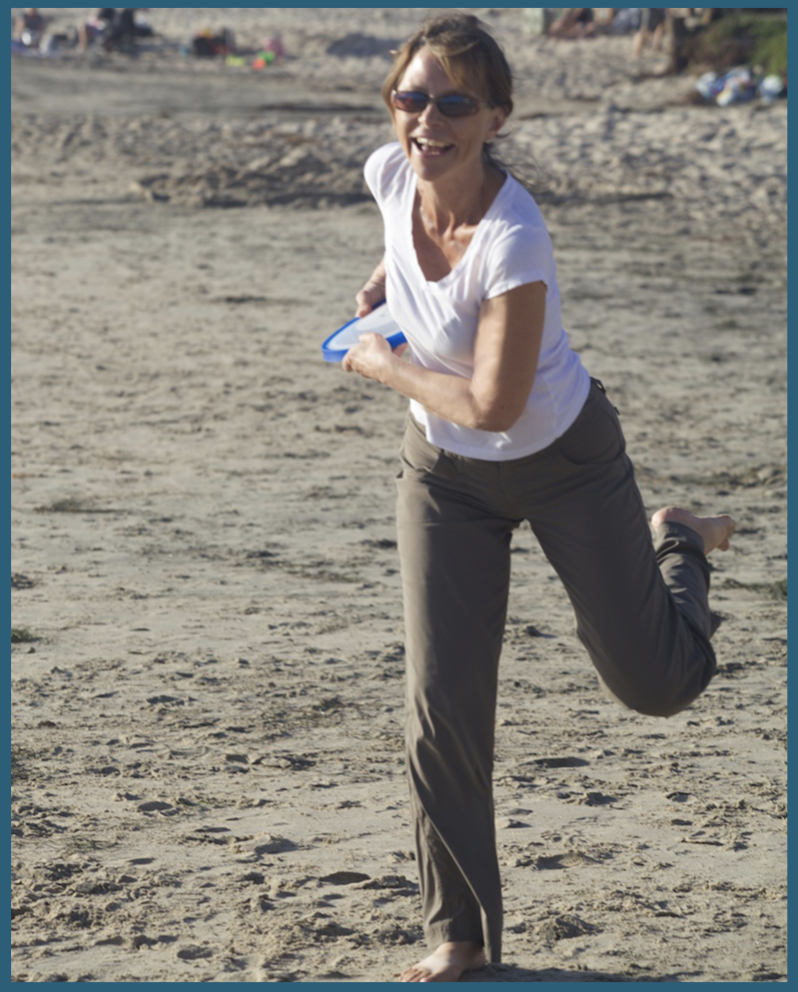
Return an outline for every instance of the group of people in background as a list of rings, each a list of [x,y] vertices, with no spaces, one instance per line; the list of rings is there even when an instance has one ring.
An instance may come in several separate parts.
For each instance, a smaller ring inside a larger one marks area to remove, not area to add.
[[[687,31],[687,23],[691,20],[703,28],[723,13],[724,8],[564,8],[547,26],[546,33],[551,37],[563,39],[576,39],[593,37],[602,34],[634,33],[633,53],[636,58],[641,56],[646,46],[660,52],[666,45],[674,50]]]
[[[48,42],[52,41],[57,48],[60,44],[69,47],[76,44],[83,51],[92,46],[100,46],[107,51],[132,49],[138,38],[151,35],[152,31],[148,25],[137,23],[136,12],[146,8],[100,8],[75,29],[71,30],[71,37],[57,35],[47,38],[47,21],[38,8],[25,8],[14,20],[12,30],[12,40],[27,49],[44,51],[50,48]]]

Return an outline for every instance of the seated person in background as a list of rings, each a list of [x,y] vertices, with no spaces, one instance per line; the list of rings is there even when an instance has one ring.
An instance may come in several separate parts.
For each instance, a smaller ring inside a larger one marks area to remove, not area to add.
[[[45,19],[40,13],[38,8],[25,8],[21,14],[16,18],[13,34],[14,40],[19,41],[27,47],[34,48],[38,47],[45,28]]]
[[[107,50],[118,48],[128,48],[135,43],[136,34],[135,13],[137,8],[126,8],[118,8],[108,33],[103,39],[103,47]]]
[[[91,45],[100,41],[109,35],[116,18],[116,8],[99,8],[96,14],[92,15],[80,27],[78,33],[80,50],[85,50]]]
[[[592,36],[596,33],[596,24],[593,17],[592,8],[568,8],[549,26],[548,33],[552,37],[568,39],[574,39]]]
[[[611,33],[613,29],[613,24],[618,13],[625,10],[625,8],[592,8],[593,19],[596,25],[598,33]]]
[[[140,8],[100,8],[95,15],[87,20],[80,30],[79,35],[81,49],[85,50],[89,45],[99,43],[106,51],[117,50],[130,51],[135,45],[136,39],[140,36],[148,36],[152,34],[152,30],[149,26],[137,25],[135,19],[136,11]]]

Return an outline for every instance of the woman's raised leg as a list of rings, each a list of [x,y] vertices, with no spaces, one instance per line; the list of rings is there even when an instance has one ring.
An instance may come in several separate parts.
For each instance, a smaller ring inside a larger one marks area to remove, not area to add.
[[[714,547],[725,548],[735,525],[730,516],[700,518],[678,507],[665,508],[654,515],[656,535],[654,543],[614,408],[595,385],[584,409],[572,427],[548,451],[537,472],[538,486],[528,516],[542,547],[563,582],[574,607],[578,632],[610,694],[631,708],[650,715],[670,716],[685,708],[706,688],[717,667],[710,641],[714,628],[708,600],[709,568],[706,553]]]

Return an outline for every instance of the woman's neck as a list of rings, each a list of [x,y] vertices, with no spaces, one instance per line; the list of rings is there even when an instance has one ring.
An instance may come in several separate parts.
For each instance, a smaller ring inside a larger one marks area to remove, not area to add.
[[[419,180],[417,186],[419,211],[425,227],[430,234],[442,235],[460,228],[477,226],[487,212],[503,184],[505,176],[491,166],[482,166],[479,176],[468,182],[461,179],[435,183]]]

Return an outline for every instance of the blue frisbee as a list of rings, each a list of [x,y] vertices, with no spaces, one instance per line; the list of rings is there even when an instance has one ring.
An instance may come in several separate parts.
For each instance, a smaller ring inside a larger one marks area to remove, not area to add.
[[[341,362],[349,349],[358,343],[360,335],[370,332],[375,332],[386,338],[392,349],[407,341],[405,336],[392,317],[387,305],[382,303],[363,318],[355,318],[342,326],[322,343],[322,355],[326,362]]]

